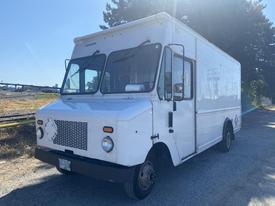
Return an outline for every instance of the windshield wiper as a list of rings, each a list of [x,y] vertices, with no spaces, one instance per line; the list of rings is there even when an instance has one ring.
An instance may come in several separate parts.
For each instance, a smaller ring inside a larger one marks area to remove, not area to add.
[[[127,60],[131,58],[134,58],[135,54],[136,56],[137,50],[138,49],[143,46],[146,45],[146,44],[152,42],[149,40],[147,40],[143,42],[135,48],[133,50],[132,54],[121,58],[114,61],[113,62],[113,63],[117,63],[118,62]]]
[[[97,50],[90,56],[93,57],[99,54],[100,52],[101,51]],[[79,74],[79,72],[81,68],[79,68],[76,72],[71,75],[71,77],[75,76],[78,72]]]
[[[152,43],[151,42],[150,40],[147,40],[141,43],[141,44],[137,46],[137,48],[141,47],[148,43]]]

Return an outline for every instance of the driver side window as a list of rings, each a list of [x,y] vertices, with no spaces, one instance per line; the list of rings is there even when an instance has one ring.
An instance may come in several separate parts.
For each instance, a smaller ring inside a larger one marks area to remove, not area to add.
[[[189,60],[185,60],[182,56],[172,52],[172,51],[169,47],[165,47],[162,60],[160,73],[157,90],[160,100],[164,100],[171,101],[171,100],[178,101],[187,100],[193,98],[193,90],[192,92],[193,84],[193,62]]]
[[[184,86],[183,82],[184,78],[184,72],[183,57],[178,55],[174,54],[173,61],[173,72],[172,76],[173,82],[172,80],[173,86],[174,101],[179,101],[183,100],[184,96]]]
[[[190,61],[185,61],[184,64],[183,83],[184,82],[183,86],[184,90],[183,92],[184,96],[184,99],[192,99],[193,97],[192,85],[193,83],[192,79],[193,77],[193,63]]]
[[[157,90],[159,97],[162,100],[168,100],[168,101],[172,100],[172,52],[170,48],[169,47],[165,47],[162,60],[160,73]]]

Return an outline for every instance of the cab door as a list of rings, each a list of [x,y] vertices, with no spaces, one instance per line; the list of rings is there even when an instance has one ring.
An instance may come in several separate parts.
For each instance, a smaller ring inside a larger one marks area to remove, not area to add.
[[[175,140],[180,157],[182,160],[195,153],[196,144],[195,137],[195,107],[193,95],[193,62],[185,58],[181,55],[173,52],[172,63],[172,71],[173,105],[173,109],[172,118],[171,132],[173,132],[173,137]]]
[[[185,58],[184,59],[183,47],[178,45],[165,47],[161,66],[157,90],[158,94],[160,100],[154,103],[154,118],[156,123],[154,127],[155,129],[155,133],[160,133],[160,136],[165,136],[175,145],[180,161],[195,153],[196,144],[195,137],[195,107],[193,95],[193,72],[193,62]]]

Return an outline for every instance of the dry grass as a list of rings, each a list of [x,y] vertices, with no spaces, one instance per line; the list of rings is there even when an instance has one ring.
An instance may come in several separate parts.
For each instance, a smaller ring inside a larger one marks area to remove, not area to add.
[[[33,156],[35,145],[36,145],[35,128],[33,124],[28,125],[24,125],[11,128],[0,129],[0,161],[6,159],[13,159],[17,157],[23,156]],[[7,114],[35,112],[38,108],[55,100],[59,97],[57,94],[26,94],[21,98],[19,93],[13,93],[10,98],[0,97],[0,115]]]
[[[56,99],[57,99],[58,95],[56,94],[39,94],[37,95],[28,97],[20,98],[0,98],[0,114],[10,114],[19,113],[34,112],[39,108],[42,106],[52,102]]]
[[[32,157],[34,153],[34,151],[36,144],[36,140],[35,129],[34,125],[23,125],[25,126],[20,126],[13,128],[0,129],[0,161],[3,160],[11,159],[16,158],[23,155],[28,155],[26,156]]]

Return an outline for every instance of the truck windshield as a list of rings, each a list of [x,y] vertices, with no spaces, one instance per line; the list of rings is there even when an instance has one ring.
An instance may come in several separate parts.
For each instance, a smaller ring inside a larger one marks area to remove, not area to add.
[[[106,94],[107,93],[119,93],[142,92],[148,92],[152,90],[154,86],[160,56],[161,52],[161,44],[151,44],[149,45],[141,46],[125,50],[116,51],[110,54],[108,58],[106,67],[101,87],[101,92]]]
[[[97,54],[99,55],[94,55],[86,57],[71,60],[68,66],[65,77],[63,83],[61,91],[62,94],[76,94],[95,93],[98,89],[99,84],[102,72],[103,71],[106,59],[106,55],[102,54]]]

